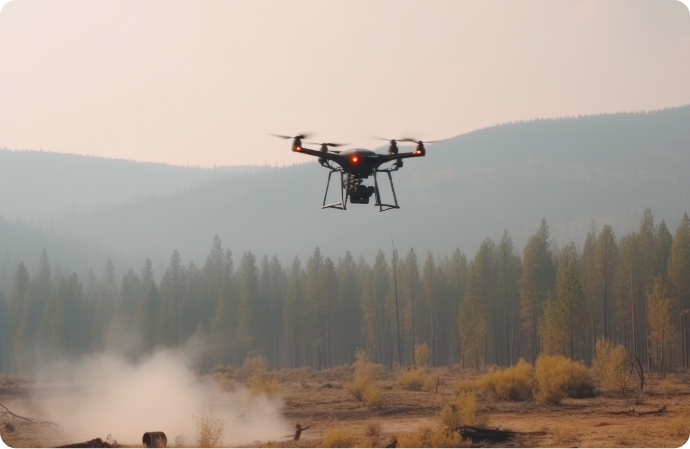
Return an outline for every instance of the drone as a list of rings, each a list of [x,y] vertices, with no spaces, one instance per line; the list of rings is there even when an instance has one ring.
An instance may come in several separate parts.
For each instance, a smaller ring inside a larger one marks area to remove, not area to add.
[[[318,163],[329,170],[328,179],[322,209],[331,208],[335,209],[346,210],[348,201],[352,204],[369,204],[370,196],[375,195],[375,206],[379,207],[380,212],[400,208],[396,196],[391,173],[403,167],[403,158],[423,157],[427,154],[423,141],[409,138],[397,139],[377,139],[389,141],[390,144],[388,154],[379,154],[367,149],[358,148],[341,151],[329,149],[347,145],[335,143],[306,143],[320,146],[319,150],[308,149],[303,146],[302,140],[307,138],[306,133],[295,136],[274,135],[273,136],[285,139],[292,139],[292,151],[318,157]],[[387,173],[393,196],[394,204],[386,204],[382,202],[377,177],[377,173]],[[340,202],[330,204],[326,204],[331,178],[334,173],[340,173]],[[400,153],[396,142],[410,142],[418,144],[413,152]],[[371,176],[374,180],[374,186],[364,186],[363,181]],[[395,162],[387,168],[380,168],[384,163]],[[441,141],[427,141],[426,143],[435,143]]]

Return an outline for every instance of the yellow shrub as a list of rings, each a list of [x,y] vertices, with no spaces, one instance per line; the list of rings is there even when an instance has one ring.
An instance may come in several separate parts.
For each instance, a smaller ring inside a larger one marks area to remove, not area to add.
[[[503,369],[498,369],[484,376],[478,383],[479,388],[492,393],[499,399],[516,401],[530,399],[535,385],[534,370],[531,364],[527,363],[524,359],[520,359],[518,363],[511,367]]]
[[[352,382],[347,385],[348,391],[357,399],[365,402],[372,407],[380,407],[382,400],[382,390],[380,386],[373,382],[372,377],[372,369],[373,365],[364,351],[357,352],[357,360],[355,363],[355,371]]]
[[[251,393],[255,396],[262,394],[270,396],[275,394],[280,391],[280,383],[278,379],[271,379],[265,376],[266,375],[256,375],[249,380],[249,386]]]
[[[214,418],[211,413],[204,411],[198,411],[193,416],[196,428],[196,439],[198,447],[203,448],[207,448],[222,447],[222,438],[224,430],[224,422],[219,418]]]
[[[624,346],[615,344],[606,338],[597,339],[596,348],[596,358],[593,364],[593,372],[603,388],[607,390],[620,391],[623,389],[628,378],[626,374],[626,369],[628,356],[627,351]]]
[[[471,447],[471,440],[463,440],[459,433],[451,431],[438,427],[434,428],[428,427],[423,427],[414,432],[406,432],[397,436],[398,447],[403,448],[422,448],[426,447],[433,448],[462,448]]]
[[[327,431],[322,442],[322,446],[326,448],[347,448],[354,447],[357,442],[357,439],[354,432],[350,429],[345,427],[334,427]]]
[[[466,394],[448,399],[442,407],[439,416],[442,427],[447,430],[456,429],[464,425],[475,426],[480,426],[485,424],[485,418],[481,410],[481,406],[475,394]]]
[[[419,369],[414,369],[407,371],[402,371],[400,375],[398,380],[400,385],[403,389],[415,391],[420,391],[425,385],[428,380],[428,375],[423,370]]]
[[[659,385],[661,391],[665,396],[670,397],[675,396],[678,392],[678,388],[675,379],[671,378],[666,378],[661,381]]]
[[[363,398],[366,403],[371,407],[377,408],[381,406],[382,402],[383,391],[379,386],[375,385],[369,385],[367,389],[363,393]]]
[[[425,342],[424,344],[419,344],[415,345],[415,350],[414,348],[415,353],[416,365],[423,368],[428,366],[428,360],[429,350]]]
[[[543,355],[537,360],[535,371],[535,376],[537,383],[537,392],[536,396],[538,401],[545,404],[558,404],[566,395],[577,396],[583,396],[584,392],[593,389],[591,378],[587,369],[584,365],[578,362],[574,362],[569,359],[562,356],[555,356]]]
[[[684,412],[680,412],[677,416],[673,418],[669,424],[669,430],[673,435],[681,437],[686,438],[690,437],[690,412],[686,411]]]

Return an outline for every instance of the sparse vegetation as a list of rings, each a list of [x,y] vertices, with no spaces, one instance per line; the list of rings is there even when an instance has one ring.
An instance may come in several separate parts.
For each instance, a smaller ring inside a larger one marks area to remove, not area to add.
[[[536,385],[534,372],[534,368],[522,358],[516,365],[503,369],[499,369],[484,376],[474,387],[491,392],[497,399],[514,401],[525,400],[529,400],[532,396],[532,392]]]
[[[477,426],[481,426],[486,423],[486,419],[484,415],[481,411],[481,405],[476,395],[471,393],[448,398],[442,406],[439,415],[441,425],[446,429],[455,429],[464,425]]]
[[[213,448],[222,446],[222,440],[225,427],[224,422],[219,418],[214,418],[212,414],[207,411],[198,410],[193,416],[195,422],[197,447],[202,448]]]
[[[471,447],[471,442],[468,440],[463,440],[459,433],[439,427],[433,427],[425,426],[414,432],[406,432],[397,436],[398,447],[403,448],[459,448]]]
[[[357,437],[354,431],[348,427],[342,426],[339,426],[328,429],[326,432],[321,445],[326,448],[349,448],[354,447],[357,443]]]
[[[584,396],[587,391],[593,390],[592,380],[588,370],[582,363],[573,361],[562,356],[551,356],[543,355],[538,359],[535,369],[535,376],[537,383],[536,397],[539,402],[545,404],[558,404],[565,396],[579,397]]]
[[[356,398],[361,401],[365,402],[371,407],[380,407],[383,393],[381,387],[374,382],[372,374],[373,366],[365,351],[361,350],[357,354],[357,359],[355,363],[355,372],[352,380],[347,387],[349,392]]]
[[[626,369],[628,357],[627,351],[623,345],[616,345],[611,341],[605,338],[597,339],[596,348],[596,359],[594,360],[593,369],[595,376],[603,388],[612,391],[620,391],[625,387],[628,377],[626,374]]]
[[[398,381],[401,387],[406,390],[417,391],[421,391],[425,386],[431,377],[422,369],[411,369],[409,370],[404,370],[399,374]]]

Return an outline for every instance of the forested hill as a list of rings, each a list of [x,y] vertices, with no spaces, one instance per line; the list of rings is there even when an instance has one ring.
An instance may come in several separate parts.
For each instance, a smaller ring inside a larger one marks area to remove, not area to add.
[[[403,169],[393,175],[401,209],[381,213],[372,205],[350,205],[348,211],[320,210],[328,171],[314,163],[208,179],[214,171],[123,161],[39,153],[0,152],[0,169],[16,181],[0,176],[0,213],[8,217],[8,207],[31,209],[43,204],[65,204],[77,197],[82,201],[73,213],[42,221],[44,234],[62,236],[95,249],[88,254],[104,254],[136,268],[147,258],[164,267],[174,249],[179,250],[184,262],[203,262],[215,234],[235,253],[276,254],[287,264],[295,254],[305,258],[317,245],[325,255],[340,256],[347,250],[371,260],[378,249],[390,250],[391,235],[399,248],[430,249],[443,257],[457,247],[472,255],[484,238],[499,239],[505,228],[514,239],[516,249],[520,251],[544,217],[557,244],[582,243],[594,220],[598,227],[609,223],[619,235],[637,228],[644,209],[650,207],[658,221],[665,220],[672,231],[677,227],[684,212],[690,210],[690,106],[661,111],[553,119],[507,124],[471,132],[429,147],[426,158],[406,161]],[[9,264],[30,256],[13,251],[9,255],[1,237],[0,252]],[[392,200],[386,178],[381,178],[385,199]],[[193,187],[198,177],[206,176],[206,183]],[[47,248],[53,258],[70,259]],[[296,164],[310,159],[294,154]],[[89,266],[101,266],[105,261],[88,261]],[[335,183],[328,194],[335,199]],[[22,185],[22,189],[8,189],[8,185]]]
[[[458,246],[471,255],[485,237],[498,238],[506,228],[520,250],[545,217],[557,243],[582,242],[594,219],[599,227],[609,223],[618,233],[636,229],[645,207],[650,209],[673,230],[690,206],[690,106],[654,112],[590,116],[506,124],[465,134],[430,147],[425,158],[406,161],[403,169],[393,175],[401,209],[380,214],[373,205],[350,205],[348,211],[320,210],[328,172],[315,163],[247,175],[238,175],[162,198],[142,201],[102,211],[80,214],[59,223],[61,233],[76,235],[93,244],[113,248],[141,257],[166,254],[177,248],[185,260],[203,260],[215,233],[235,252],[252,251],[259,254],[275,254],[287,261],[295,255],[306,256],[318,245],[325,254],[343,254],[346,249],[370,259],[379,248],[389,249],[391,234],[399,247],[428,248],[442,255]],[[385,197],[391,198],[388,186],[381,178]]]
[[[117,205],[124,202],[155,196],[167,195],[179,190],[189,189],[222,176],[255,171],[258,167],[244,166],[225,166],[208,169],[200,167],[186,167],[155,163],[39,151],[23,150],[14,151],[0,148],[0,215],[13,220],[18,218],[36,224],[48,225],[52,217],[93,209]]]

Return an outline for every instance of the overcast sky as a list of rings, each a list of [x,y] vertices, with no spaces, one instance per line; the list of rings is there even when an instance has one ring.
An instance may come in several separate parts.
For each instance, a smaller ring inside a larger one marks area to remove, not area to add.
[[[202,166],[261,163],[289,163],[305,161],[305,156],[289,152],[289,143],[266,135],[317,131],[315,139],[375,146],[369,136],[443,138],[508,121],[569,115],[656,109],[690,103],[690,13],[678,0],[404,1],[321,1],[33,0],[12,0],[0,12],[0,147],[35,149]]]

